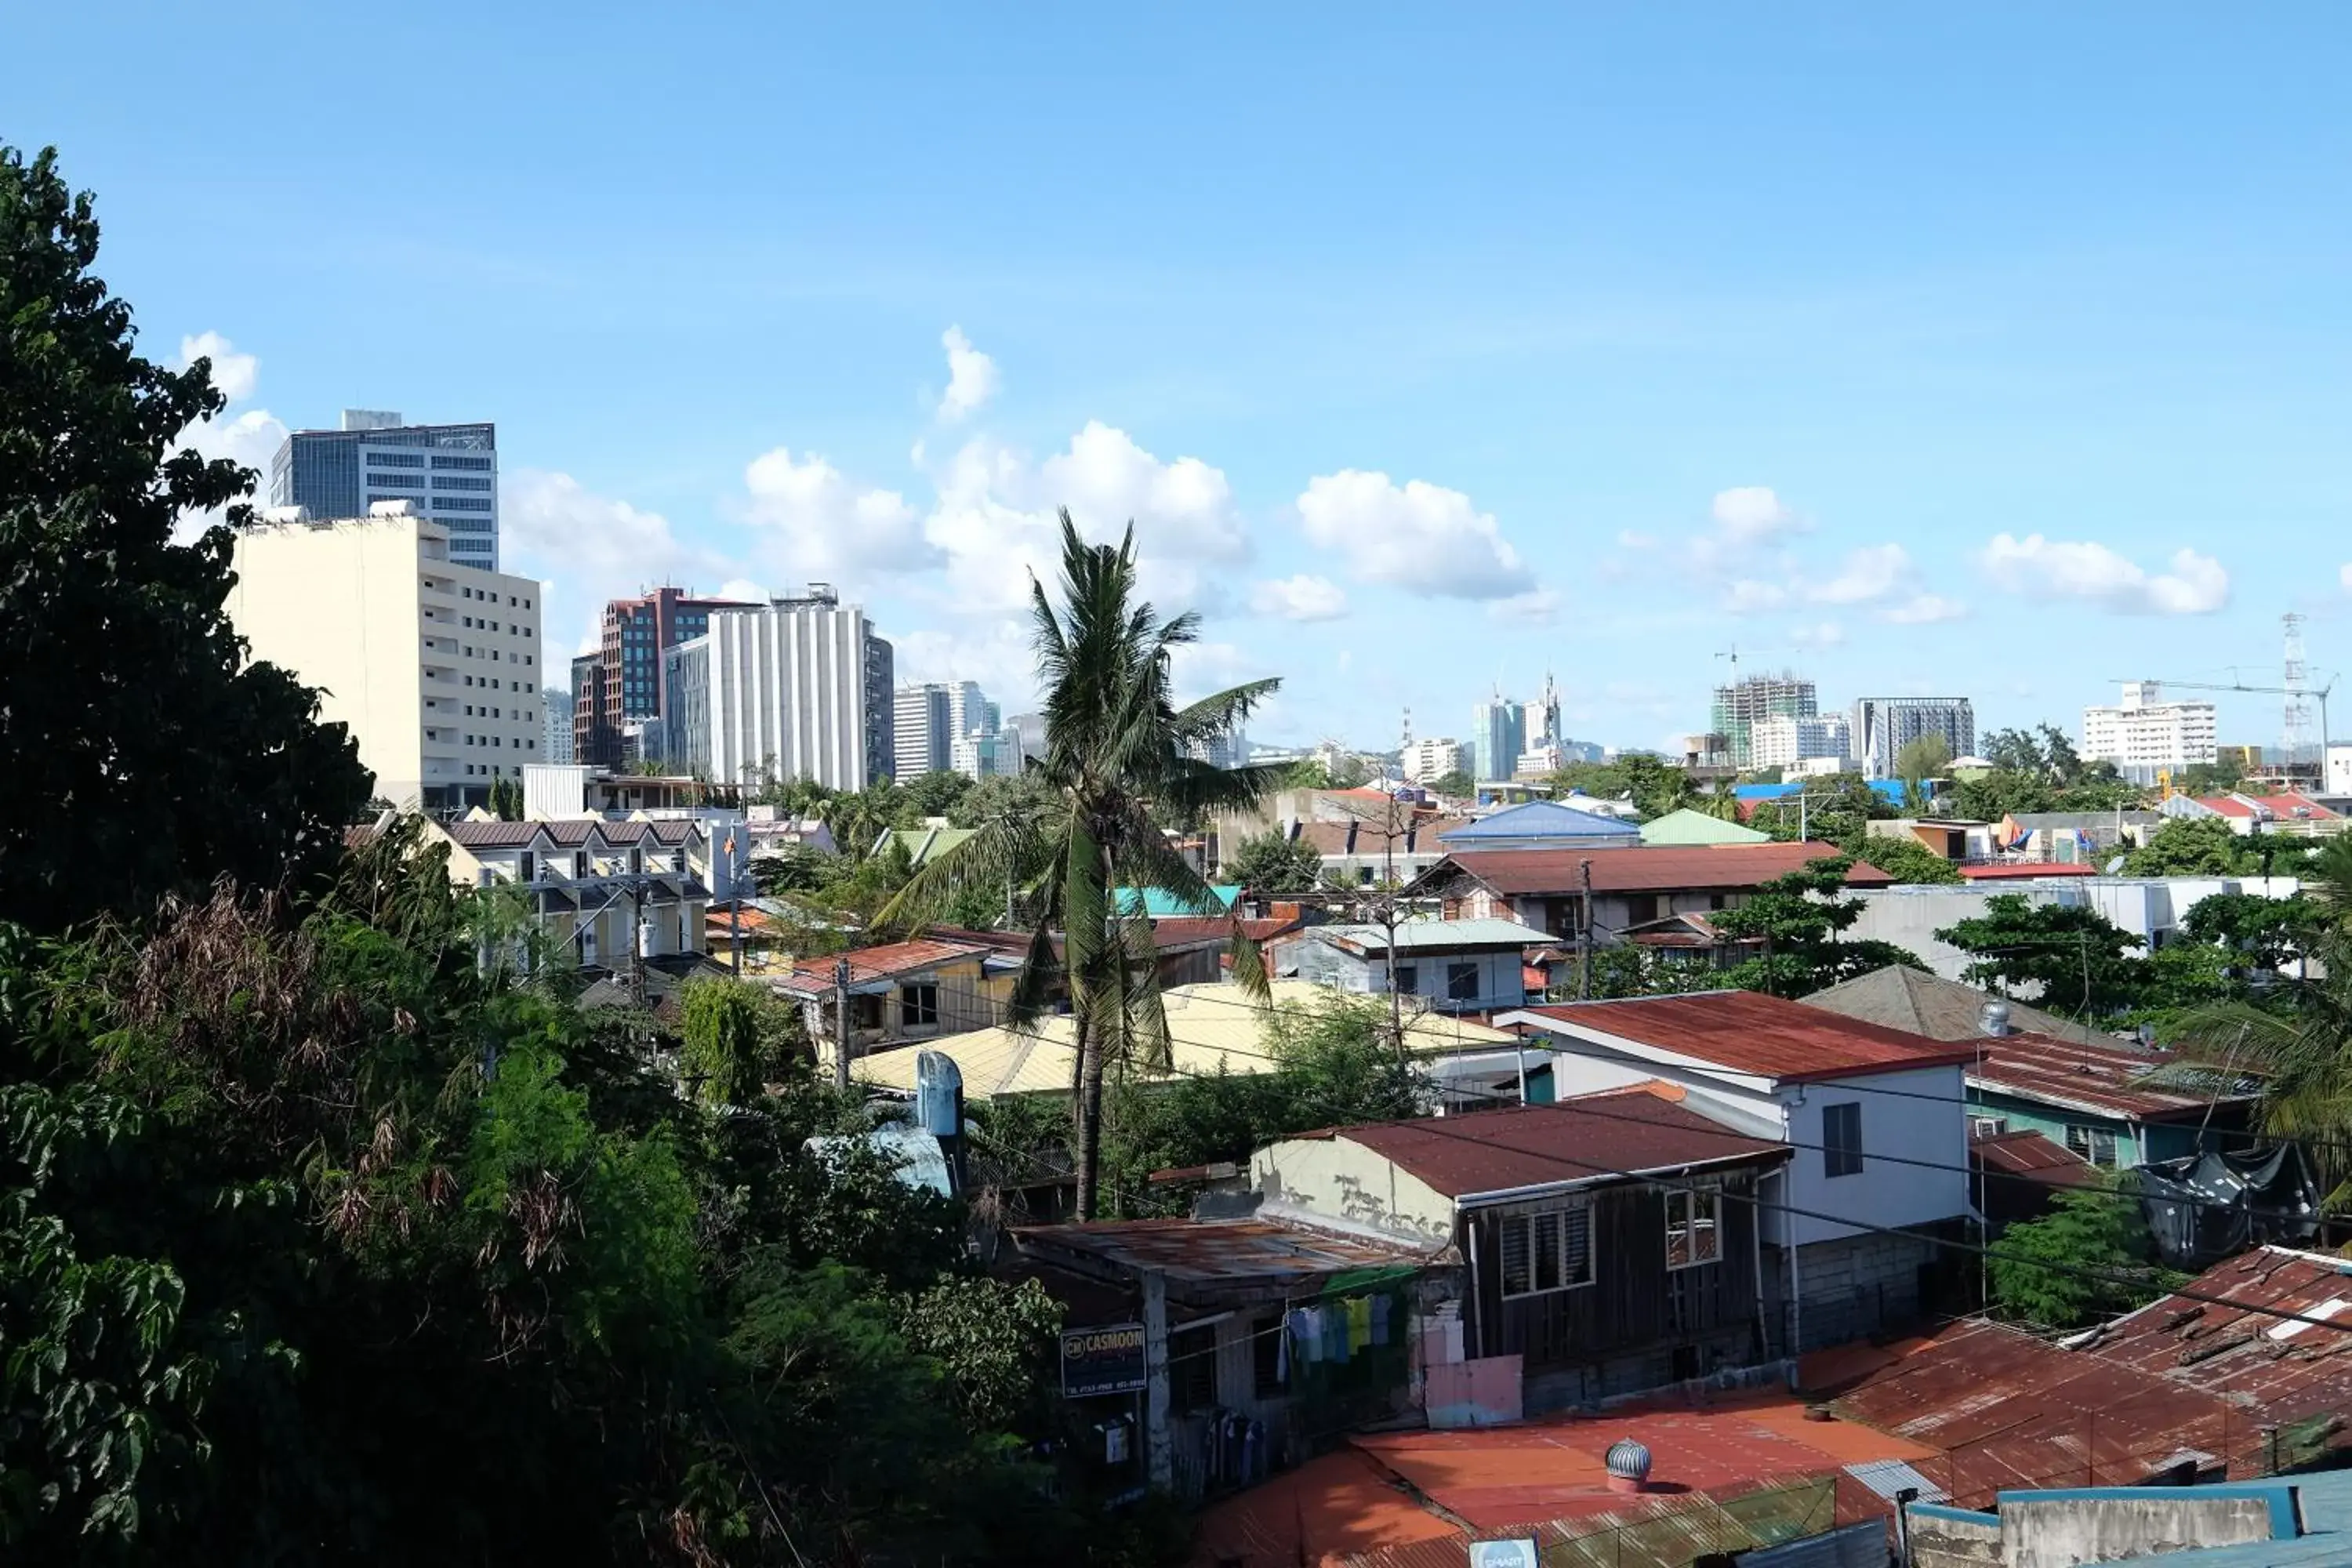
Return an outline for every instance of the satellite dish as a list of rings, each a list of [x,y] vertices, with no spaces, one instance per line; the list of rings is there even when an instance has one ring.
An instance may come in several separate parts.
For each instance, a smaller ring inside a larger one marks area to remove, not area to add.
[[[2113,876],[2120,873],[2126,862],[2126,856],[2118,854],[2107,861],[2103,868],[2104,874]]]

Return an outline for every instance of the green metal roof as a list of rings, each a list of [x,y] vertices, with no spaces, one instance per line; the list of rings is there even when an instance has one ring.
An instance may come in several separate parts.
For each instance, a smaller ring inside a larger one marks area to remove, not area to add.
[[[1769,842],[1770,835],[1686,807],[1676,809],[1641,826],[1640,834],[1643,845],[1685,846]]]

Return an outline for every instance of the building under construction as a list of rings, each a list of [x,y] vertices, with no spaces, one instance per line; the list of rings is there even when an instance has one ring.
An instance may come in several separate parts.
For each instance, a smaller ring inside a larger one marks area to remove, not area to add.
[[[1727,738],[1732,765],[1744,769],[1753,765],[1752,726],[1759,721],[1776,716],[1803,719],[1818,716],[1816,684],[1790,671],[1748,676],[1715,689],[1709,730]]]

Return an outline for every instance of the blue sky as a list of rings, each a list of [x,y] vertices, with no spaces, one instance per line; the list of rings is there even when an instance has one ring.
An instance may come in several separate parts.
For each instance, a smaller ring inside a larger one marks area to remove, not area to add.
[[[550,578],[550,643],[578,645],[603,596],[649,583],[840,584],[899,645],[903,674],[977,678],[1017,707],[1027,667],[1018,601],[1058,502],[1097,531],[1136,517],[1156,595],[1207,616],[1189,682],[1283,676],[1260,739],[1390,743],[1409,704],[1417,735],[1465,733],[1470,705],[1496,684],[1524,698],[1557,668],[1576,736],[1644,746],[1700,724],[1722,650],[1814,676],[1826,703],[1904,692],[1970,694],[1983,728],[2048,719],[2072,728],[2126,676],[2275,682],[2283,612],[2305,612],[2314,666],[2350,668],[2352,128],[2340,90],[2352,12],[2282,5],[2247,16],[2192,6],[1486,8],[1478,17],[1339,9],[776,7],[157,8],[85,5],[13,10],[0,140],[57,144],[107,227],[103,267],[160,356],[206,332],[238,401],[197,443],[258,460],[280,425],[330,425],[347,404],[499,423],[509,564]],[[2224,740],[2275,741],[2275,699],[2225,700]]]

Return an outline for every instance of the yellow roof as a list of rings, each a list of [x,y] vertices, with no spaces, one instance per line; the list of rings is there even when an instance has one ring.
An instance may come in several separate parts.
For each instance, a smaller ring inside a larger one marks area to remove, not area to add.
[[[1041,1018],[1034,1032],[1024,1034],[998,1026],[869,1055],[852,1063],[855,1075],[868,1086],[913,1094],[919,1050],[939,1050],[957,1062],[967,1098],[1069,1091],[1074,1076],[1074,1028],[1068,1016]],[[1164,996],[1175,1075],[1253,1074],[1272,1070],[1265,1009],[1230,982],[1172,986]],[[1511,1044],[1517,1037],[1488,1026],[1434,1014],[1407,1013],[1407,1050],[1423,1056]],[[1273,982],[1274,1008],[1311,1010],[1343,994],[1312,982],[1287,978]]]

